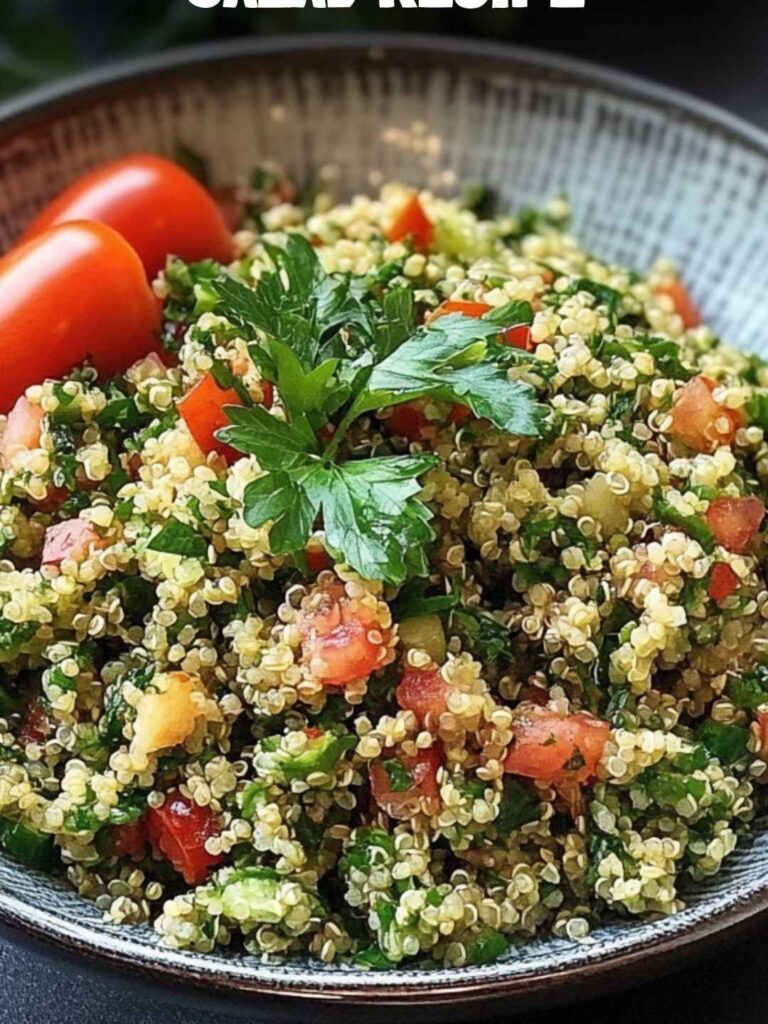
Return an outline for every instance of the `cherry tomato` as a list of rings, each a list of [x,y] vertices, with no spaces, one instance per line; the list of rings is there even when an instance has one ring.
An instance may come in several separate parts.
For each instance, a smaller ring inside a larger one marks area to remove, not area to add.
[[[447,708],[446,698],[450,688],[437,668],[418,669],[407,667],[396,690],[396,699],[400,709],[413,711],[423,725],[428,715],[436,721]]]
[[[148,837],[157,852],[164,855],[189,885],[198,885],[205,881],[211,868],[222,861],[222,855],[210,855],[205,848],[205,841],[220,834],[221,828],[217,819],[209,808],[200,806],[177,790],[166,795],[164,804],[158,808],[150,808],[147,813],[147,825]]]
[[[316,592],[304,601],[301,611],[300,622],[303,655],[313,676],[328,687],[343,686],[355,680],[364,679],[387,661],[388,649],[386,645],[390,632],[379,624],[375,610],[359,601],[348,598],[342,586],[334,584]]]
[[[522,704],[517,710],[512,728],[514,740],[503,766],[507,772],[546,782],[554,783],[568,781],[583,782],[594,776],[610,730],[609,724],[585,712],[563,716],[551,708],[532,704]]]
[[[44,414],[41,407],[30,402],[22,395],[16,402],[8,415],[6,426],[0,441],[0,462],[4,468],[9,467],[15,455],[23,451],[28,451],[39,448]]]
[[[89,357],[101,376],[114,376],[156,347],[161,312],[136,254],[122,237],[105,225],[88,222],[77,222],[56,227],[8,253],[0,262],[0,354],[4,371],[0,377],[0,411],[7,412],[27,387],[49,378],[58,378]]]
[[[708,586],[708,594],[715,601],[720,603],[736,592],[740,584],[739,578],[730,566],[720,561],[713,566]]]
[[[419,751],[415,756],[409,757],[399,754],[392,758],[385,757],[371,763],[369,771],[372,795],[377,805],[391,817],[398,819],[410,818],[420,811],[430,815],[436,814],[440,808],[440,792],[437,774],[445,759],[441,743],[434,743],[428,749]],[[392,766],[391,761],[400,763]]]
[[[134,822],[112,826],[110,830],[110,838],[113,854],[119,857],[127,857],[133,859],[137,859],[143,856],[149,838],[146,818],[142,816]]]
[[[699,312],[682,282],[676,281],[660,286],[655,289],[655,294],[669,296],[672,300],[675,310],[682,319],[686,329],[691,329],[699,326],[702,322]]]
[[[411,239],[414,247],[417,251],[425,251],[429,249],[434,235],[434,226],[427,216],[416,193],[412,193],[395,216],[391,224],[385,232],[385,237],[392,243]]]
[[[225,411],[225,406],[242,405],[240,397],[234,389],[221,389],[211,374],[205,374],[197,381],[178,403],[178,411],[201,450],[206,454],[212,451],[219,453],[229,462],[233,462],[242,457],[240,453],[216,437],[216,432],[229,425],[230,421]]]
[[[716,542],[731,551],[739,553],[744,551],[752,539],[758,532],[765,515],[765,505],[759,498],[751,497],[719,498],[711,502],[706,514],[707,521],[715,536]]]
[[[711,395],[717,384],[708,377],[699,376],[688,382],[678,393],[671,410],[672,422],[670,435],[693,450],[704,453],[712,452],[718,445],[731,445],[743,421],[740,412],[720,406]]]
[[[76,181],[43,209],[21,238],[24,243],[54,225],[81,220],[97,221],[108,225],[121,234],[135,249],[144,265],[147,276],[152,278],[164,267],[169,253],[189,262],[210,258],[226,263],[235,257],[232,238],[218,204],[193,177],[175,163],[156,156],[139,154],[123,158],[100,167]]]
[[[104,547],[106,543],[105,539],[99,536],[91,524],[81,519],[68,519],[48,527],[44,537],[41,564],[51,566],[58,565],[66,559],[81,561],[87,557],[92,548]]]

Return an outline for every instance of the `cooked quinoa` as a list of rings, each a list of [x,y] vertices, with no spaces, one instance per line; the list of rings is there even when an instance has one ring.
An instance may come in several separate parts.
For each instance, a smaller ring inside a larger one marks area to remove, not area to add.
[[[487,963],[541,933],[581,940],[603,919],[675,913],[684,905],[686,882],[714,876],[751,826],[768,768],[768,603],[761,524],[768,476],[768,371],[760,360],[726,346],[699,320],[671,265],[659,262],[646,276],[593,258],[569,232],[566,201],[510,217],[386,185],[380,196],[338,205],[324,192],[307,207],[272,199],[248,207],[232,266],[171,260],[153,286],[164,304],[163,359],[152,354],[106,384],[88,367],[29,388],[3,425],[0,515],[0,848],[29,866],[62,875],[113,922],[152,923],[161,942],[203,952],[231,944],[268,957],[300,955],[376,969],[423,960],[453,966]],[[33,426],[20,444],[14,418]]]

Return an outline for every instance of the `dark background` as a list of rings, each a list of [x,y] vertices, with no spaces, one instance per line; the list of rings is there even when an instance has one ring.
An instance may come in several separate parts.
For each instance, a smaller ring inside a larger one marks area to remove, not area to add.
[[[487,10],[378,11],[377,0],[357,0],[350,11],[308,10],[277,11],[197,9],[186,0],[0,0],[0,96],[6,96],[69,72],[90,68],[101,62],[152,52],[182,44],[241,35],[376,29],[486,37],[566,53],[645,75],[697,94],[768,128],[768,1],[761,0],[587,0],[585,9],[549,10],[548,0],[529,0],[529,9]],[[533,1017],[518,1018],[521,1024],[663,1024],[764,1024],[768,1019],[768,930],[706,963],[632,991]],[[0,1024],[228,1024],[230,1017],[196,1012],[143,983],[127,994],[107,977],[91,975],[84,966],[37,956],[0,938]],[[339,1013],[345,1024],[357,1024],[347,1008]],[[266,1024],[255,1003],[252,1021]]]

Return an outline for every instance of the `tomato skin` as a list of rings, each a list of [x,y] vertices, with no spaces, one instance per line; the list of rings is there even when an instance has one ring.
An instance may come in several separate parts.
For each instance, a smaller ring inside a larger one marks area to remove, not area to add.
[[[732,552],[742,553],[759,530],[765,515],[765,505],[760,499],[750,496],[734,498],[718,498],[711,502],[706,514],[707,521],[715,536],[716,542]]]
[[[400,709],[413,711],[423,725],[429,715],[436,721],[447,708],[446,698],[450,688],[437,668],[418,669],[408,666],[405,671],[396,690],[396,699]]]
[[[728,409],[717,404],[711,395],[717,384],[708,377],[699,376],[689,381],[679,392],[672,407],[672,425],[670,431],[671,436],[696,452],[711,453],[718,445],[731,445],[738,430],[743,424],[742,415],[736,410]]]
[[[331,561],[325,550],[321,547],[312,546],[305,549],[305,554],[308,570],[311,575],[317,575],[322,571],[331,568]]]
[[[327,687],[343,686],[355,680],[364,679],[385,663],[382,659],[383,644],[369,639],[369,633],[379,633],[386,642],[389,631],[381,627],[373,610],[348,598],[342,586],[334,584],[323,588],[314,598],[306,599],[301,611],[300,624],[303,656],[313,676]]]
[[[440,806],[440,791],[437,779],[437,772],[444,762],[444,752],[441,744],[437,742],[425,750],[420,750],[415,756],[409,757],[399,754],[398,758],[405,769],[411,773],[413,783],[407,790],[397,791],[391,789],[391,782],[386,769],[379,763],[375,761],[370,764],[369,773],[372,796],[377,805],[391,817],[402,820],[410,818],[420,810],[430,815],[438,813]]]
[[[531,351],[533,347],[530,326],[526,324],[522,324],[505,329],[500,336],[504,344],[526,351]]]
[[[178,402],[178,411],[201,450],[206,454],[214,451],[221,455],[227,462],[233,462],[242,457],[240,453],[216,437],[216,431],[229,425],[230,421],[224,409],[229,405],[242,405],[240,397],[234,389],[221,389],[212,375],[206,372]]]
[[[110,830],[110,838],[113,854],[119,857],[127,857],[131,859],[137,859],[144,855],[146,845],[149,840],[146,817],[142,816],[134,822],[120,825],[113,825]]]
[[[166,794],[165,801],[160,808],[150,808],[147,813],[147,829],[148,837],[156,851],[164,855],[189,885],[197,885],[205,881],[211,868],[222,861],[222,855],[211,855],[204,849],[206,840],[220,834],[221,828],[212,811],[206,807],[201,807],[178,790]]]
[[[690,329],[700,326],[702,322],[700,314],[684,285],[679,280],[655,288],[655,295],[665,295],[671,298],[676,311],[681,318],[686,329]]]
[[[157,156],[138,154],[111,162],[81,177],[46,206],[25,232],[21,241],[26,242],[52,226],[79,220],[97,221],[113,228],[136,250],[150,280],[164,267],[168,255],[176,255],[189,263],[209,257],[227,264],[235,257],[232,237],[218,204],[197,181],[177,164]]]
[[[0,411],[7,412],[28,386],[63,375],[89,356],[100,375],[108,378],[124,370],[156,347],[161,318],[159,305],[149,286],[140,260],[125,240],[108,226],[87,222],[78,222],[55,227],[24,245],[17,247],[0,260],[0,356],[4,370],[0,378]]]
[[[516,719],[512,727],[514,741],[505,760],[505,771],[540,781],[554,783],[569,781],[584,782],[593,777],[610,731],[609,724],[585,712],[579,712],[564,716],[549,707],[523,703],[516,710]],[[568,768],[568,763],[578,754],[584,763],[576,768]]]
[[[434,237],[434,226],[427,216],[416,193],[412,193],[395,216],[385,233],[387,240],[392,243],[411,239],[415,250],[422,252],[428,250]]]
[[[711,598],[718,603],[722,602],[738,590],[740,583],[739,578],[730,566],[720,561],[713,566],[708,586],[708,593]]]

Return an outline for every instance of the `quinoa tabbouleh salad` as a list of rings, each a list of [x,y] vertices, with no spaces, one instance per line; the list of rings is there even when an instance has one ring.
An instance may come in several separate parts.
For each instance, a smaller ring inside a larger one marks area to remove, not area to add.
[[[646,276],[599,261],[567,232],[567,203],[497,216],[482,189],[457,202],[395,186],[338,206],[326,189],[302,200],[279,171],[260,168],[249,188],[219,190],[216,203],[185,172],[155,158],[132,158],[92,174],[54,204],[0,266],[3,297],[34,271],[49,318],[29,318],[30,293],[0,310],[0,340],[15,351],[3,378],[0,600],[0,846],[10,858],[62,875],[114,923],[151,923],[168,946],[205,951],[228,944],[270,957],[302,955],[375,969],[406,963],[484,964],[542,933],[583,941],[604,917],[671,914],[683,906],[686,880],[713,877],[751,827],[768,775],[768,597],[761,530],[768,474],[768,372],[760,360],[723,345],[701,321],[673,267],[660,263]],[[154,170],[134,193],[120,180],[135,165]]]

